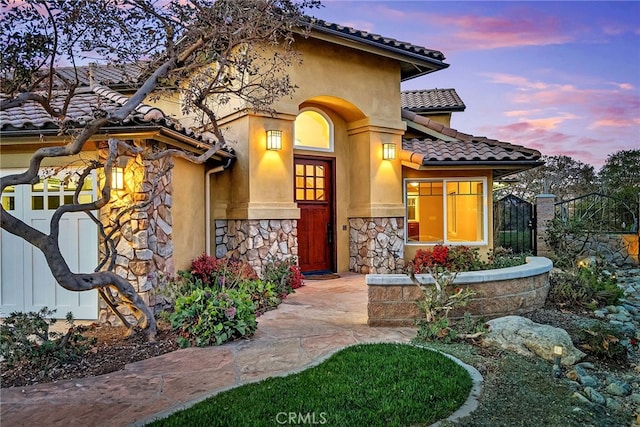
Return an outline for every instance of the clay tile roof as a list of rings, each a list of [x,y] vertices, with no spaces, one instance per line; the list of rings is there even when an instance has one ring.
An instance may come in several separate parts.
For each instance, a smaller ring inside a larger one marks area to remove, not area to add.
[[[434,50],[380,35],[348,27],[318,19],[312,17],[311,22],[318,29],[323,28],[328,29],[364,40],[370,41],[385,47],[389,47],[423,56],[440,61],[444,61],[446,59],[443,53],[437,50]]]
[[[414,112],[460,111],[464,111],[467,107],[454,89],[430,89],[428,90],[421,90],[405,91],[401,92],[401,101],[402,107]]]
[[[367,45],[374,46],[392,52],[401,54],[407,58],[414,58],[408,60],[402,68],[403,79],[409,79],[430,72],[450,66],[442,61],[446,59],[444,54],[440,51],[427,48],[380,35],[329,22],[317,18],[307,17],[308,21],[313,29],[313,30],[338,36],[353,40]],[[417,66],[415,60],[429,62],[433,68],[428,71]]]
[[[434,131],[434,134],[425,134],[424,137],[403,140],[401,158],[421,166],[464,165],[491,166],[494,170],[494,176],[500,176],[515,172],[499,169],[503,167],[514,168],[521,170],[528,169],[539,165],[541,156],[539,151],[510,143],[484,137],[478,137],[463,133],[410,111],[403,109],[402,114],[403,118]]]
[[[117,65],[111,64],[93,64],[85,66],[80,66],[75,69],[72,67],[64,67],[56,68],[56,74],[59,80],[64,80],[74,82],[77,80],[80,86],[91,86],[95,84],[103,85],[115,89],[134,88],[138,79],[145,70],[147,63],[141,62],[139,63],[122,64]]]
[[[90,90],[80,91],[72,97],[65,119],[55,119],[39,104],[33,101],[27,101],[18,106],[0,112],[0,136],[24,135],[25,133],[42,134],[56,134],[61,127],[71,128],[84,126],[91,120],[96,117],[108,114],[124,104],[129,98],[113,90],[103,86],[95,86]],[[162,128],[177,132],[188,139],[191,145],[203,148],[213,145],[215,141],[211,134],[197,132],[190,128],[185,127],[178,121],[166,116],[159,108],[140,103],[127,118],[120,122],[114,122],[105,127],[114,133],[119,129],[134,127],[139,130]],[[53,108],[61,108],[65,96],[61,95],[52,102]],[[234,157],[232,148],[226,146],[219,154],[228,157]]]

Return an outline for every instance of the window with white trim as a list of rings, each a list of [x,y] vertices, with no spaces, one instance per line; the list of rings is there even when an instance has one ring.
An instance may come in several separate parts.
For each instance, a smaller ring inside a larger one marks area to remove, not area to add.
[[[417,179],[405,179],[405,200],[407,228],[406,238],[409,243],[457,245],[482,245],[488,243],[488,207],[487,182],[485,177],[473,178]]]
[[[333,128],[333,123],[325,113],[320,110],[313,108],[308,108],[299,113],[295,121],[294,128],[294,148],[305,149],[319,151],[333,152],[334,147]]]

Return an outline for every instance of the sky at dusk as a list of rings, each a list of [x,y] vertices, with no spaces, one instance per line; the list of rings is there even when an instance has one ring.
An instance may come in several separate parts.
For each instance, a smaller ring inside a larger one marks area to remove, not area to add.
[[[403,82],[402,90],[441,88],[455,88],[467,107],[466,111],[453,113],[451,126],[463,132],[498,139],[540,150],[544,155],[566,155],[600,169],[608,155],[621,150],[640,149],[640,6],[640,1],[545,1],[527,2],[505,1],[353,1],[323,0],[323,7],[308,14],[328,21],[444,52],[450,68]]]

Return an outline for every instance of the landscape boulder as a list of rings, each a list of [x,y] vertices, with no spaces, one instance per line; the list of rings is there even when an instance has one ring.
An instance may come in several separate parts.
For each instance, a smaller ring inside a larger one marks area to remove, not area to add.
[[[555,346],[563,346],[563,354],[560,362],[566,366],[573,365],[586,355],[575,347],[568,333],[563,329],[536,323],[526,318],[519,316],[506,316],[487,321],[490,328],[489,333],[485,334],[482,341],[483,345],[512,351],[525,356],[537,356],[553,362],[554,357],[553,350]]]

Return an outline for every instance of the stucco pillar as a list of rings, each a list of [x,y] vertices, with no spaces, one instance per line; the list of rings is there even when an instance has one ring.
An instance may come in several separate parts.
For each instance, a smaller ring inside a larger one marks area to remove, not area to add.
[[[536,235],[537,255],[547,257],[553,253],[552,249],[546,242],[548,223],[555,217],[555,195],[551,194],[541,194],[536,196]]]

